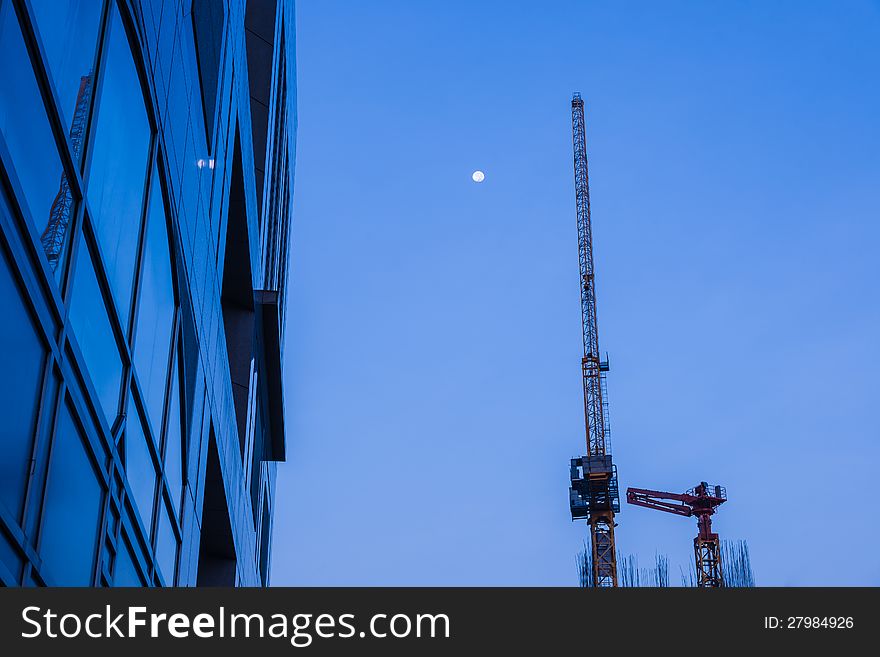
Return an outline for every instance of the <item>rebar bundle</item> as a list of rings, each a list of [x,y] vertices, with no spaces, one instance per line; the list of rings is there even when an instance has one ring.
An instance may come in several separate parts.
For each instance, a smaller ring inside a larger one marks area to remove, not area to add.
[[[755,580],[750,561],[750,555],[747,542],[743,540],[731,541],[723,540],[721,544],[722,566],[724,586],[737,588],[750,587],[755,587]],[[692,562],[687,572],[681,571],[681,586],[686,587],[697,587],[695,567]]]
[[[618,571],[618,582],[620,587],[657,587],[664,588],[670,586],[669,569],[668,559],[665,555],[655,554],[654,565],[650,568],[639,568],[637,556],[618,553],[617,557]],[[591,578],[593,573],[591,551],[585,546],[583,551],[579,552],[577,559],[579,586],[584,588],[593,586]]]

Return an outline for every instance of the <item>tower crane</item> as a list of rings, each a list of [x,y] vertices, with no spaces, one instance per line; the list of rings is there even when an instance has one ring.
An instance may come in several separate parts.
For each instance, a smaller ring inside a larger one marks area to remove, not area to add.
[[[49,263],[53,270],[57,268],[64,244],[73,206],[73,196],[66,173],[62,172],[59,189],[50,208],[49,220],[41,236],[41,241]],[[90,96],[92,83],[92,76],[91,72],[87,75],[81,77],[73,119],[70,130],[69,135],[75,158],[79,158],[88,117],[88,104]]]
[[[609,443],[610,433],[605,375],[609,368],[607,359],[601,360],[599,350],[587,156],[586,151],[584,104],[579,93],[574,93],[571,103],[576,204],[578,235],[583,345],[582,371],[587,449],[587,455],[570,460],[570,509],[573,520],[585,519],[590,527],[592,558],[591,584],[597,587],[616,587],[618,583],[614,531],[616,514],[620,509],[616,468],[612,461]]]
[[[720,486],[711,486],[704,481],[683,494],[634,488],[628,488],[626,494],[627,502],[631,504],[687,517],[698,516],[698,534],[694,539],[694,552],[698,587],[723,587],[724,583],[721,558],[719,534],[712,532],[711,517],[717,508],[727,500],[726,490]]]

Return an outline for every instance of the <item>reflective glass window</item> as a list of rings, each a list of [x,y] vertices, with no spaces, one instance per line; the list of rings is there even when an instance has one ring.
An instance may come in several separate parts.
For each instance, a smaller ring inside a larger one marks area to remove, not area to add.
[[[157,436],[161,429],[168,369],[172,342],[175,303],[169,240],[163,201],[155,166],[145,233],[145,242],[137,316],[137,328],[133,356],[135,367],[153,430]]]
[[[172,524],[168,507],[160,504],[159,525],[157,535],[156,560],[163,577],[164,583],[169,586],[173,585],[174,581],[178,550],[178,542]]]
[[[104,543],[100,556],[101,562],[110,572],[112,572],[115,561],[116,554],[113,548],[111,540],[107,538]]]
[[[157,475],[149,444],[150,438],[145,432],[135,405],[132,394],[129,398],[127,417],[125,443],[125,463],[126,473],[135,503],[147,532],[151,530],[152,511],[157,479]]]
[[[0,501],[14,518],[19,519],[30,467],[33,438],[40,395],[41,378],[45,360],[45,348],[37,333],[36,327],[22,297],[21,289],[13,277],[12,266],[4,248],[0,247],[0,307],[3,311],[3,319],[0,323],[0,361],[2,368],[0,379],[0,408],[3,412],[0,427]]]
[[[79,246],[71,295],[69,316],[76,340],[82,352],[93,384],[97,392],[108,423],[112,425],[117,415],[122,371],[122,364],[120,355],[87,246],[84,242]]]
[[[111,16],[100,96],[97,102],[97,120],[87,194],[94,214],[93,218],[112,290],[118,304],[123,326],[127,325],[135,269],[142,202],[149,156],[150,130],[140,83],[123,24],[114,5]]]
[[[193,0],[191,13],[193,22],[199,77],[201,85],[207,141],[210,150],[214,120],[222,47],[225,7],[225,3],[217,2],[213,0]]]
[[[259,563],[262,583],[265,587],[269,585],[269,560],[271,544],[271,516],[268,498],[268,491],[265,491],[263,498],[263,509],[260,530],[260,542]]]
[[[173,374],[169,399],[168,426],[165,441],[164,469],[175,511],[178,512],[183,487],[182,456],[182,437],[181,426],[179,373],[175,358],[175,364],[172,370]]]
[[[103,0],[31,0],[31,5],[50,71],[61,106],[62,118],[74,149],[79,156],[84,131],[100,22]]]
[[[65,404],[60,413],[51,455],[40,540],[40,551],[46,571],[51,579],[50,584],[68,586],[91,586],[102,507],[102,486],[86,449],[84,436],[74,422],[70,408]]]
[[[250,477],[250,489],[254,526],[257,527],[259,508],[259,494],[261,489],[262,479],[262,467],[266,439],[262,405],[259,400],[259,395],[255,400],[256,407],[251,458]]]
[[[12,160],[12,165],[25,197],[23,201],[40,236],[51,265],[55,266],[63,252],[68,223],[73,213],[73,199],[63,171],[60,158],[43,101],[38,88],[15,13],[9,1],[0,4],[0,59],[2,66],[0,77],[0,129]]]
[[[114,578],[113,582],[115,587],[140,587],[144,584],[135,564],[135,559],[133,555],[127,539],[123,538],[119,544],[119,550],[117,554]]]
[[[4,532],[0,532],[0,562],[12,575],[16,583],[19,581],[23,564],[23,558],[19,551],[7,537]]]

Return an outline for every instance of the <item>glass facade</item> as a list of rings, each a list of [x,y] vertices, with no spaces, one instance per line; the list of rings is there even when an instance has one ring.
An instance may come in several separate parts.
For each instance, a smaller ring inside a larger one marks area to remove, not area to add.
[[[125,469],[130,487],[133,501],[140,520],[148,534],[151,529],[157,479],[156,467],[153,455],[155,448],[150,437],[149,432],[145,432],[139,413],[135,405],[135,397],[132,392],[129,402],[127,414],[127,424],[124,441],[124,449]]]
[[[40,397],[46,350],[38,336],[38,331],[22,297],[22,291],[14,278],[14,271],[6,254],[0,248],[0,301],[5,311],[5,321],[0,322],[0,351],[4,368],[17,374],[15,378],[8,376],[0,377],[0,395],[16,412],[6,416],[0,439],[2,454],[0,461],[0,502],[12,518],[20,519],[28,475],[32,456],[33,440]]]
[[[6,1],[0,7],[0,61],[4,62],[0,83],[0,128],[5,144],[16,164],[14,173],[21,188],[18,200],[34,227],[42,236],[51,230],[51,219],[56,207],[61,192],[60,187],[63,177],[63,169],[57,146],[20,27],[11,3]]]
[[[119,10],[111,11],[101,88],[98,99],[94,141],[91,147],[87,196],[93,211],[92,219],[101,249],[105,257],[108,278],[117,304],[123,326],[127,325],[133,285],[151,138],[151,133],[140,82]]]
[[[39,537],[39,552],[49,581],[57,585],[88,586],[93,582],[97,540],[101,522],[103,487],[86,445],[85,436],[76,424],[70,405],[65,402],[62,406],[52,447],[42,521]]]
[[[163,407],[169,368],[176,305],[175,301],[173,275],[168,233],[161,191],[158,185],[154,185],[150,195],[145,236],[143,267],[141,273],[137,320],[137,334],[133,356],[136,370],[148,411],[150,422],[155,431],[161,428]],[[154,180],[158,180],[158,172],[153,168]]]
[[[102,0],[32,0],[31,4],[38,32],[45,51],[47,65],[57,93],[62,124],[73,131],[78,122],[77,113],[88,107],[91,82],[103,4]],[[72,143],[81,139],[81,135],[74,133],[69,135]]]
[[[123,367],[111,321],[111,311],[106,298],[102,294],[92,256],[87,245],[83,242],[80,246],[74,272],[72,290],[69,296],[69,320],[80,349],[91,381],[95,388],[108,425],[116,420]]]
[[[285,458],[281,356],[295,138],[294,3],[259,0],[228,4],[185,0],[0,0],[0,298],[5,318],[0,324],[0,402],[5,420],[0,432],[0,584],[12,586],[268,585],[276,463]],[[235,71],[248,71],[250,80],[236,80]]]

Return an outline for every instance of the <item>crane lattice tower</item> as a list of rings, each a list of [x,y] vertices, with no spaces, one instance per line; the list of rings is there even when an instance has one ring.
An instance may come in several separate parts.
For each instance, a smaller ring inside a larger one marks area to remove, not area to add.
[[[585,519],[590,527],[592,558],[592,585],[598,587],[616,587],[618,584],[614,530],[616,513],[620,511],[616,468],[613,463],[610,451],[610,432],[605,374],[608,370],[608,359],[602,360],[599,351],[588,170],[585,129],[584,104],[580,94],[575,93],[571,102],[576,205],[578,234],[583,345],[582,367],[587,454],[570,462],[570,508],[573,520]]]

